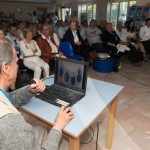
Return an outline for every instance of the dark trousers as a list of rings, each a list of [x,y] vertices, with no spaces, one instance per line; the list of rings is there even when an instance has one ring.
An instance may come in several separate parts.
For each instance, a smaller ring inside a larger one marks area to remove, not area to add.
[[[148,41],[142,41],[142,45],[143,44],[145,49],[148,54],[150,54],[150,40],[146,40]]]
[[[117,60],[115,61],[120,61],[121,57],[123,56],[123,52],[118,52],[118,49],[115,47],[111,46],[107,46],[107,49],[111,57],[113,57]]]
[[[75,45],[73,48],[75,54],[80,55],[84,58],[85,61],[88,61],[90,57],[89,58],[90,55],[89,54],[90,50],[89,45],[88,43],[84,43],[83,41],[82,45],[78,46],[79,45]]]
[[[95,43],[93,44],[92,45],[92,49],[93,49],[98,53],[102,52],[102,43]]]

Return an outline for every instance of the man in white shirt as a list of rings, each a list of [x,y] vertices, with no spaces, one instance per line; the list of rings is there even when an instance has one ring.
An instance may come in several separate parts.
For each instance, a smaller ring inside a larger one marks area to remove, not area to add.
[[[58,41],[59,43],[58,39],[56,40],[56,34],[54,34],[55,36],[51,37],[50,35],[52,31],[52,29],[50,25],[50,24],[47,23],[42,25],[42,29],[41,33],[42,31],[41,38],[40,36],[37,40],[37,43],[39,47],[41,50],[41,58],[46,62],[49,64],[50,60],[52,59],[52,55],[55,54],[55,56],[59,56],[63,55],[59,50],[58,45]]]
[[[101,50],[102,48],[102,43],[100,35],[102,34],[101,30],[96,27],[96,25],[95,20],[91,20],[90,25],[90,26],[86,29],[87,39],[91,47],[95,49],[98,54]]]
[[[33,11],[32,22],[33,23],[38,23],[38,20],[36,11]]]
[[[19,21],[18,26],[17,24],[18,30],[17,31],[19,35],[22,40],[24,39],[24,32],[23,34],[25,26],[25,25],[23,21]]]
[[[9,39],[15,48],[17,52],[17,56],[20,57],[20,46],[19,48],[20,42],[18,42],[22,39],[21,38],[17,31],[17,28],[15,24],[10,24],[9,28],[8,26],[8,31],[9,31],[7,35],[6,36],[7,39]]]
[[[67,30],[65,35],[64,38],[65,41],[69,41],[71,44],[75,54],[82,55],[85,61],[89,61],[89,46],[84,43],[79,31],[78,29],[77,31],[76,23],[75,21],[71,21],[69,27],[69,29]]]
[[[65,24],[64,21],[61,20],[60,23],[60,25],[58,29],[58,35],[61,40],[63,40],[64,36],[66,32]]]
[[[80,34],[83,40],[87,40],[86,34],[86,30],[88,26],[88,24],[87,20],[86,20],[82,22],[81,25],[80,30]]]
[[[73,16],[69,15],[69,11],[66,11],[66,13],[65,20],[69,22],[72,21],[72,17]]]
[[[148,54],[150,54],[150,19],[149,17],[146,21],[146,25],[142,27],[141,26],[140,33],[140,37],[144,46],[144,47]]]

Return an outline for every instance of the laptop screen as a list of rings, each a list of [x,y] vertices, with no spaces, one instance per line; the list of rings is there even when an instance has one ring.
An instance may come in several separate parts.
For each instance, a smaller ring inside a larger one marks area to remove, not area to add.
[[[88,64],[86,62],[73,60],[74,59],[66,59],[58,58],[56,59],[55,72],[55,84],[58,84],[65,87],[72,88],[70,89],[81,91],[81,92],[86,90],[87,74]]]

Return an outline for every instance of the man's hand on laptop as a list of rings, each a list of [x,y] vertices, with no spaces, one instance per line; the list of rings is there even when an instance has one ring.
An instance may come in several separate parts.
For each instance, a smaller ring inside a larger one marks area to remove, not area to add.
[[[43,92],[45,89],[45,85],[43,81],[36,78],[35,77],[32,81],[31,79],[31,82],[28,88],[30,93],[35,94],[33,93]]]
[[[55,120],[54,125],[53,127],[60,130],[63,130],[64,128],[68,123],[74,116],[72,112],[69,110],[72,108],[68,107],[62,106]]]

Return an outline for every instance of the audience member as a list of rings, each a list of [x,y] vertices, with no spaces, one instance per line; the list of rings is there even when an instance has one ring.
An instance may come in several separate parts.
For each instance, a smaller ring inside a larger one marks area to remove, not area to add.
[[[54,25],[53,23],[52,29],[53,27],[53,32],[57,34],[58,35],[59,35],[59,31],[60,21],[58,20]]]
[[[85,61],[88,61],[89,57],[89,49],[88,45],[84,45],[82,38],[80,34],[79,30],[77,30],[76,23],[75,21],[71,21],[69,27],[69,28],[66,32],[64,39],[65,41],[69,41],[71,44],[73,48],[75,54],[80,54],[84,57]]]
[[[72,17],[69,13],[69,11],[66,11],[65,21],[69,22],[72,21]]]
[[[127,39],[128,43],[130,43],[137,49],[135,50],[140,50],[141,53],[142,51],[145,61],[147,61],[147,52],[146,54],[145,49],[142,43],[138,40],[134,27],[134,22],[132,21],[130,21],[127,26]]]
[[[97,26],[102,32],[103,33],[106,29],[106,25],[107,21],[105,20],[100,20],[99,23],[99,25]]]
[[[38,23],[39,21],[38,22],[37,12],[35,11],[33,11],[32,22],[33,23]]]
[[[95,20],[91,20],[90,25],[91,26],[88,26],[86,30],[87,38],[88,42],[92,48],[96,50],[97,53],[100,53],[102,49],[102,43],[100,35],[102,34],[101,30],[97,28],[95,24]]]
[[[150,56],[150,19],[149,17],[146,21],[146,25],[142,27],[141,26],[140,33],[140,37],[145,48],[145,49]]]
[[[40,36],[37,40],[37,43],[39,47],[41,50],[41,57],[43,60],[49,64],[49,63],[52,58],[52,54],[59,54],[60,50],[59,52],[58,46],[54,43],[53,39],[52,41],[50,35],[52,30],[50,24],[46,23],[42,25],[42,33],[41,38]]]
[[[25,39],[21,41],[20,42],[21,54],[23,55],[24,59],[24,65],[28,68],[34,71],[34,77],[38,78],[39,79],[40,79],[42,71],[43,69],[43,77],[48,77],[49,75],[49,65],[40,58],[39,56],[41,56],[41,51],[38,46],[36,42],[37,41],[32,40],[33,34],[32,30],[28,29],[26,29],[25,32]]]
[[[88,24],[87,20],[84,20],[81,24],[80,30],[80,34],[83,40],[87,40],[86,30],[88,26]]]
[[[9,31],[7,35],[6,36],[7,39],[9,39],[15,48],[16,49],[18,58],[20,57],[20,45],[19,47],[21,38],[17,31],[17,29],[16,24],[10,24],[9,28],[8,26],[8,31]]]
[[[127,51],[125,52],[130,60],[130,61],[136,65],[139,65],[140,62],[143,58],[142,52],[141,54],[139,51],[137,51],[135,46],[130,43],[127,39],[128,36],[127,27],[123,28],[122,26],[122,22],[120,21],[118,21],[117,24],[117,28],[115,32],[116,32],[116,33],[119,37],[121,41],[120,42],[130,48],[130,51]],[[128,26],[129,22],[128,22],[126,26]]]
[[[102,37],[102,40],[104,44],[106,49],[109,50],[110,56],[115,58],[116,60],[116,67],[114,71],[118,71],[118,67],[120,66],[120,60],[122,56],[124,51],[125,51],[125,48],[123,52],[120,48],[119,50],[117,45],[120,44],[120,39],[115,32],[112,31],[112,25],[111,23],[107,23],[106,25],[106,29],[103,33],[101,37]]]
[[[18,29],[17,31],[19,35],[22,40],[24,39],[24,33],[25,25],[23,21],[19,21],[17,25]]]
[[[61,52],[59,48],[60,42],[58,37],[56,33],[54,33],[51,26],[50,27],[50,37],[51,41],[54,45],[55,46],[56,46],[58,51],[57,52],[53,52],[52,55],[52,57],[64,57],[63,53]]]
[[[31,27],[33,34],[33,38],[32,39],[36,41],[38,38],[39,37],[41,36],[40,32],[41,33],[40,31],[39,33],[38,26],[37,24],[33,24]]]
[[[64,36],[66,32],[64,20],[63,22],[61,19],[60,24],[60,25],[58,29],[58,37],[59,37],[62,42],[64,37]]]

